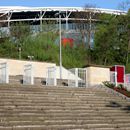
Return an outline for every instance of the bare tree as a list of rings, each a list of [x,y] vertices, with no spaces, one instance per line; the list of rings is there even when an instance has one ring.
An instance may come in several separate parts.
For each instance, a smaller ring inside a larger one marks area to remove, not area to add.
[[[95,31],[94,24],[95,22],[98,18],[98,13],[96,13],[100,11],[96,8],[96,5],[88,4],[87,4],[83,7],[83,11],[76,12],[75,16],[76,20],[75,21],[77,30],[81,35],[82,44],[88,48],[87,63],[90,64],[91,62],[91,53],[90,53],[92,45],[92,36]]]
[[[123,10],[129,10],[130,6],[130,0],[124,0],[126,1],[122,1],[120,4],[119,2],[118,9]]]
[[[93,26],[93,22],[94,24],[95,19],[97,19],[97,14],[96,12],[100,10],[96,9],[96,5],[88,4],[86,4],[83,8],[84,10],[80,12],[77,12],[75,15],[76,20],[75,20],[77,31],[79,31],[81,35],[82,43],[83,44],[85,45],[87,42],[87,46],[89,50],[91,47],[91,42],[92,32],[94,31]],[[85,37],[87,40],[88,41],[85,41]]]

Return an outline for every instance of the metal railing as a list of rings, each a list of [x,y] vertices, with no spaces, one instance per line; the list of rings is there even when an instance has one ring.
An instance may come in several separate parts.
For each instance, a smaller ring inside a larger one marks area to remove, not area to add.
[[[74,69],[69,69],[68,76],[68,86],[71,87],[87,87],[87,85],[86,78],[87,80],[86,73],[86,69],[80,68],[72,68]]]

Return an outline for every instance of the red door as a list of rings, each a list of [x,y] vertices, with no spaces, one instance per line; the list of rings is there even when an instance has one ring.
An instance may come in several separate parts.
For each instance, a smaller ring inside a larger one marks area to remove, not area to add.
[[[120,83],[124,83],[124,78],[125,70],[124,66],[116,66],[117,76],[117,82]]]

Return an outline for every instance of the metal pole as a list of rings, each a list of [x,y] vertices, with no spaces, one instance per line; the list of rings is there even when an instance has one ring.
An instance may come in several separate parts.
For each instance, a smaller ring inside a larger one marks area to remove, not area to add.
[[[19,59],[21,59],[21,47],[17,48],[20,50],[18,50],[19,52]]]
[[[42,11],[40,11],[40,32],[42,32],[43,23],[42,22]]]
[[[67,11],[66,12],[66,31],[68,31],[68,22]]]
[[[62,50],[61,37],[61,15],[59,11],[59,32],[60,44],[59,42],[60,46],[60,57],[59,55],[60,59],[60,79],[62,79]]]
[[[90,15],[92,15],[90,11],[89,16],[89,39],[88,43],[89,41],[88,46],[89,50],[91,46],[91,36],[92,24],[92,16]]]

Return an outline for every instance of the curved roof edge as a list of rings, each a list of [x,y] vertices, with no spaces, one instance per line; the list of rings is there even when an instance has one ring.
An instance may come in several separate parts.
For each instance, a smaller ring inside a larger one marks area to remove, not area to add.
[[[0,6],[0,13],[15,12],[22,12],[20,11],[25,12],[26,12],[30,11],[28,12],[39,11],[71,11],[76,12],[85,11],[88,12],[86,11],[98,12],[96,13],[100,12],[100,13],[115,14],[119,15],[122,14],[126,14],[127,12],[128,11],[116,10],[112,9],[96,8],[91,8],[75,7],[34,7],[18,6]]]

